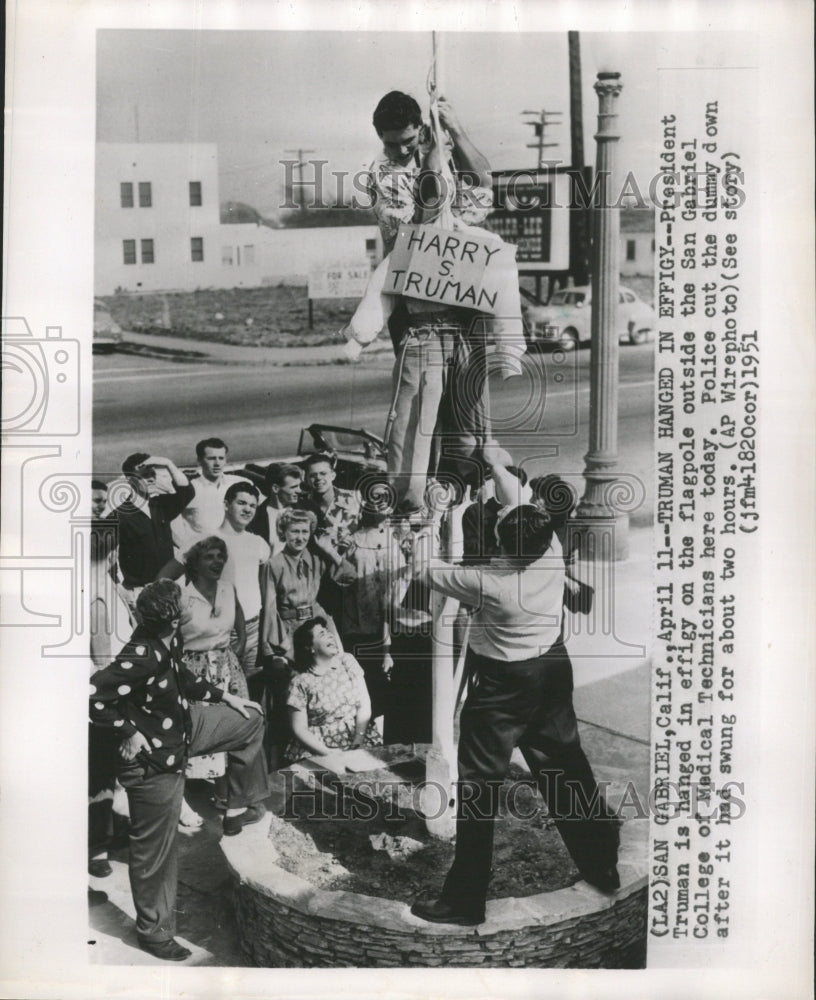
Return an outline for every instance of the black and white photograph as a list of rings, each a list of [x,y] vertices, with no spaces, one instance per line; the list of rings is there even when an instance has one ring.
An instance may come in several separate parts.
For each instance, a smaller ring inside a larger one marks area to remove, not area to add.
[[[672,995],[680,968],[694,995],[713,996],[737,975],[734,996],[808,997],[812,919],[813,636],[808,617],[786,628],[781,615],[812,594],[813,351],[812,220],[793,206],[812,180],[812,152],[800,143],[813,101],[786,101],[795,86],[776,77],[783,41],[805,33],[813,12],[783,3],[778,23],[723,12],[704,27],[679,5],[668,23],[647,3],[616,20],[590,3],[549,19],[544,5],[383,10],[311,3],[284,13],[256,3],[136,6],[44,2],[12,17],[3,312],[3,610],[0,621],[4,698],[4,995],[79,996],[114,990],[209,995],[244,984],[248,996],[296,996],[357,986],[360,995],[528,995],[596,987],[574,977],[591,969],[611,996],[641,988]],[[812,90],[812,53],[801,43],[789,55],[802,90]],[[65,58],[66,94],[33,64],[38,43],[52,74]],[[788,261],[792,283],[780,301],[771,289]],[[47,734],[20,721],[39,702]]]

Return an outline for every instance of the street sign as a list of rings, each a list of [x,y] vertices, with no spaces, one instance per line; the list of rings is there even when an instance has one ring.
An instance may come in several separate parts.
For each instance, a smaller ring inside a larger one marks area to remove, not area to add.
[[[370,262],[366,259],[365,261],[340,263],[322,266],[309,272],[308,281],[308,299],[360,298],[364,295],[371,272]]]

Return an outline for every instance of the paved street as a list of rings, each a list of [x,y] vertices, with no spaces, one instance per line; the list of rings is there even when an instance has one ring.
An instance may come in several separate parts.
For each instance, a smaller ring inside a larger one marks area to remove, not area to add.
[[[126,454],[143,449],[167,455],[180,464],[193,464],[195,441],[214,433],[230,444],[230,457],[236,460],[282,457],[296,452],[300,428],[315,421],[365,428],[382,434],[390,396],[392,358],[388,352],[367,357],[361,364],[284,367],[245,364],[185,363],[116,354],[94,358],[94,469],[105,477],[117,473]],[[531,473],[546,471],[580,473],[588,443],[589,351],[572,354],[535,354],[524,359],[524,376],[504,382],[496,375],[491,377],[491,406],[496,436]],[[651,514],[651,451],[654,344],[621,348],[621,384],[619,433],[621,469],[642,478],[647,488],[647,502],[633,519],[644,524]]]

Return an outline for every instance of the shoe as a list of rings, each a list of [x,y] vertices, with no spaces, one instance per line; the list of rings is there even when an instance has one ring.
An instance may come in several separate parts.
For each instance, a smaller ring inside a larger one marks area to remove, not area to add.
[[[606,894],[612,894],[620,888],[620,878],[615,864],[605,868],[580,870],[581,877],[589,884]]]
[[[88,874],[96,878],[104,878],[110,876],[113,870],[109,862],[106,858],[98,858],[88,861]]]
[[[441,899],[433,900],[420,899],[416,901],[411,908],[412,914],[426,921],[434,923],[451,924],[466,926],[474,926],[484,922],[485,918],[484,912],[477,913],[458,910],[453,906]]]
[[[167,961],[183,961],[191,956],[192,952],[188,949],[178,943],[175,939],[171,939],[164,941],[153,941],[146,939],[138,938],[139,948],[157,958]]]
[[[259,822],[266,813],[266,807],[260,803],[249,807],[243,813],[233,816],[225,816],[223,820],[223,834],[226,836],[233,836],[241,833],[243,827]]]
[[[191,808],[184,798],[182,804],[179,819],[179,828],[196,829],[204,825],[204,819]]]

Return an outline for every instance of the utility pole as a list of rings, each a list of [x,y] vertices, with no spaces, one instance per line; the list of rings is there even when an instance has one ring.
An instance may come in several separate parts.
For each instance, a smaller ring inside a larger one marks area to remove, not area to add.
[[[580,40],[578,31],[569,31],[568,36],[570,110],[571,162],[573,199],[570,208],[570,253],[569,272],[575,284],[581,286],[589,282],[590,225],[590,208],[585,204],[577,179],[579,175],[586,181],[586,189],[591,190],[591,173],[585,166]]]
[[[306,164],[304,157],[307,154],[315,152],[315,150],[309,149],[286,149],[285,153],[297,154],[297,162],[293,165],[297,171],[297,184],[299,191],[299,199],[300,209],[302,214],[306,213],[305,197],[302,171]]]
[[[562,124],[557,119],[563,113],[559,111],[547,111],[543,109],[539,112],[526,110],[521,114],[537,116],[535,120],[529,120],[524,123],[533,127],[537,141],[531,144],[527,144],[527,148],[538,149],[537,170],[543,169],[544,163],[543,149],[559,145],[559,143],[553,142],[548,143],[544,141],[547,127],[554,124]]]

